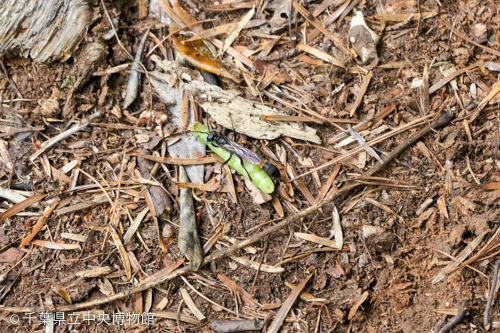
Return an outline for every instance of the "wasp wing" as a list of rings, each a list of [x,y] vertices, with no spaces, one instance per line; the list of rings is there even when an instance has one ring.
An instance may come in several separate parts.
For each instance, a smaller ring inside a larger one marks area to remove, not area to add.
[[[254,152],[236,143],[229,140],[227,140],[227,144],[222,145],[221,147],[226,150],[232,152],[237,155],[249,162],[249,163],[258,165],[262,163],[263,159],[258,155]]]

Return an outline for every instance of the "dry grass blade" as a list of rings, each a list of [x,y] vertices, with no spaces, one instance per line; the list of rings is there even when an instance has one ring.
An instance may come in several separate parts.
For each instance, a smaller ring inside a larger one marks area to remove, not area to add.
[[[387,69],[396,69],[410,67],[410,63],[406,61],[400,61],[398,62],[393,62],[380,65],[375,66],[378,68]]]
[[[225,181],[227,185],[232,201],[236,204],[238,203],[238,198],[231,170],[227,164],[223,166],[223,171],[225,175]]]
[[[470,120],[470,122],[474,121],[479,115],[480,113],[487,104],[497,95],[500,90],[500,82],[496,82],[493,86],[491,90],[488,94],[479,104],[476,109],[476,110]]]
[[[291,308],[303,289],[304,289],[307,283],[310,279],[316,272],[312,272],[302,281],[301,281],[288,297],[281,307],[277,314],[275,318],[269,327],[266,333],[277,333]]]
[[[442,269],[431,281],[434,285],[439,282],[446,277],[446,275],[453,271],[458,266],[464,261],[481,242],[486,235],[491,231],[487,230],[482,233],[475,238],[472,242],[465,247],[457,257],[458,262],[456,261],[452,262]],[[461,265],[466,264],[465,262]]]
[[[144,279],[142,272],[143,271],[139,262],[137,258],[133,252],[132,251],[128,251],[127,254],[132,267],[135,272],[139,275],[139,279],[142,280]],[[134,278],[134,283],[138,283],[137,282]]]
[[[303,180],[299,179],[296,183],[297,188],[299,189],[306,198],[307,200],[311,205],[315,203],[316,201],[308,188]],[[287,164],[286,167],[288,173],[291,178],[297,178],[297,172],[294,167],[290,164]],[[313,173],[314,171],[310,172]]]
[[[322,200],[325,197],[333,183],[339,172],[341,167],[341,164],[337,164],[332,171],[324,185],[319,192],[318,196],[316,201],[318,202]]]
[[[421,90],[420,89],[421,95],[421,105],[423,112],[424,116],[428,114],[430,110],[430,106],[429,87],[429,76],[427,63],[424,68],[423,77],[423,86]]]
[[[70,244],[59,242],[55,242],[40,240],[32,240],[31,243],[38,246],[44,247],[48,249],[61,250],[73,250],[80,249],[80,246],[77,244]]]
[[[134,234],[137,230],[140,224],[145,217],[148,212],[149,212],[149,207],[145,207],[139,214],[138,213],[134,220],[125,234],[123,238],[125,244],[127,244],[131,239]]]
[[[316,17],[322,13],[324,11],[330,6],[335,6],[341,3],[345,0],[324,0],[314,11],[312,15],[315,17]]]
[[[195,183],[177,183],[175,184],[181,188],[189,188],[198,189],[204,191],[213,192],[215,191],[225,193],[231,192],[228,186],[224,185],[219,185],[221,184],[217,182],[214,182],[210,183],[203,184]],[[236,187],[237,192],[242,192],[244,189],[240,187]]]
[[[258,59],[262,59],[267,57],[273,48],[285,35],[285,33],[283,33],[277,38],[271,40],[265,44],[263,45],[265,45],[259,54],[256,58]]]
[[[468,186],[479,189],[484,190],[500,190],[500,182],[493,182],[489,183],[481,184],[467,183]]]
[[[260,117],[264,120],[273,121],[283,121],[304,122],[314,122],[319,124],[323,124],[325,122],[324,121],[308,117],[303,116],[299,116],[279,115],[263,115]]]
[[[388,213],[393,215],[395,216],[404,224],[405,222],[403,218],[392,210],[392,209],[385,205],[370,198],[366,197],[365,200],[370,203],[382,209]]]
[[[10,161],[10,157],[7,151],[3,140],[1,140],[0,143],[0,155],[3,161],[6,161],[7,167],[12,170],[12,162]],[[52,168],[50,163],[46,154],[45,153],[41,155],[41,162],[48,179],[51,179],[51,170]],[[37,151],[38,150],[41,149],[41,145],[40,141],[37,140],[33,143]]]
[[[211,237],[207,240],[203,246],[203,253],[206,254],[210,251],[210,250],[218,241],[222,236],[224,225],[221,223],[214,231]]]
[[[228,277],[222,274],[218,274],[217,276],[222,283],[230,290],[234,292],[238,292],[244,302],[249,305],[254,307],[258,307],[262,306],[259,302],[254,299],[249,293],[235,282]]]
[[[337,248],[337,245],[335,241],[330,240],[330,239],[317,236],[318,235],[303,233],[295,232],[294,235],[298,238],[306,240],[315,243],[333,248]]]
[[[326,28],[327,27],[335,22],[337,19],[345,17],[350,11],[355,6],[356,6],[359,1],[360,0],[354,0],[351,4],[351,0],[347,0],[344,4],[336,9],[329,17],[324,20],[324,24]],[[307,40],[311,40],[310,38]]]
[[[219,12],[232,11],[238,10],[240,9],[251,8],[256,5],[255,4],[255,0],[243,1],[238,1],[231,1],[225,2],[221,4],[216,4],[210,5],[206,7],[206,10],[211,11]]]
[[[238,36],[243,28],[246,26],[253,16],[255,12],[255,7],[254,7],[240,20],[242,21],[238,22],[233,31],[229,30],[227,30],[231,32],[229,32],[228,36],[225,40],[222,48],[221,53],[225,53],[226,51],[231,45]]]
[[[80,123],[75,125],[69,129],[50,139],[42,143],[42,148],[38,150],[29,157],[31,161],[34,161],[38,156],[57,143],[79,131],[83,129],[88,125],[95,119],[101,116],[103,112],[99,111],[84,119]]]
[[[322,298],[316,298],[311,294],[305,291],[301,291],[300,296],[301,299],[307,302],[326,302],[329,300]],[[286,282],[286,286],[293,290],[294,290],[298,287],[292,284],[293,283]]]
[[[362,131],[366,129],[372,125],[377,123],[394,111],[399,104],[398,102],[394,104],[387,107],[376,115],[374,119],[367,119],[357,124],[353,128],[353,130],[358,131]],[[348,137],[350,135],[344,131],[336,135],[329,140],[327,144],[333,144]]]
[[[484,277],[482,278],[488,279],[488,275],[487,275],[479,270],[461,261],[449,254],[440,250],[436,249],[435,252],[439,253],[453,260],[459,264],[464,265],[464,267],[466,267],[474,271],[478,274],[482,276]]]
[[[281,218],[285,216],[284,210],[280,200],[279,199],[278,195],[274,193],[271,194],[272,198],[271,202],[273,205],[273,206],[278,214]]]
[[[119,235],[113,227],[113,226],[109,225],[109,229],[114,242],[120,254],[128,280],[130,280],[132,276],[131,275],[131,267],[130,263],[125,247],[124,247]]]
[[[202,322],[206,320],[206,318],[201,312],[195,304],[188,292],[185,288],[181,288],[180,291],[182,297],[184,301],[193,314],[194,314],[196,318]]]
[[[36,236],[43,226],[48,217],[50,216],[54,209],[58,204],[60,202],[55,202],[52,206],[47,208],[34,226],[30,234],[29,234],[21,241],[20,248],[25,246],[27,244]]]
[[[451,74],[448,75],[435,84],[429,88],[429,94],[431,94],[435,92],[451,81],[458,76],[473,69],[478,66],[482,62],[480,61],[458,70],[457,70]]]
[[[248,247],[243,248],[244,251],[250,254],[255,254],[257,253],[257,249],[256,248],[252,246],[248,246]],[[232,244],[234,244],[238,243],[238,240],[229,236],[225,235],[224,234],[223,239],[224,241],[228,241]]]
[[[155,226],[157,231],[158,239],[160,247],[164,253],[168,253],[168,250],[166,245],[164,242],[159,226],[158,218],[153,200],[149,191],[146,187],[145,189],[145,196],[146,202],[155,223]]]
[[[168,275],[183,264],[185,261],[185,259],[181,259],[176,262],[166,267],[143,280],[139,282],[136,286],[144,285],[149,284],[153,284],[157,281]]]
[[[373,76],[373,71],[370,71],[364,78],[362,83],[355,101],[350,110],[350,117],[352,117],[361,103],[364,96],[368,87]]]
[[[303,51],[313,55],[322,60],[330,63],[336,66],[346,69],[347,67],[341,61],[326,53],[316,48],[300,43],[297,46],[297,48]]]
[[[60,216],[63,215],[73,212],[79,211],[87,208],[91,207],[108,202],[109,202],[108,196],[104,194],[102,195],[96,195],[86,202],[83,202],[65,207],[57,209],[54,213]]]
[[[374,149],[367,145],[367,144],[363,137],[358,132],[354,131],[350,125],[348,125],[347,128],[347,132],[349,132],[353,138],[357,139],[356,140],[364,149],[369,155],[377,160],[382,163],[384,162]]]
[[[276,267],[264,264],[259,263],[251,260],[244,257],[240,257],[233,255],[229,255],[230,258],[239,263],[245,266],[258,270],[269,273],[276,274],[280,274],[284,272],[284,268],[280,267]]]
[[[37,194],[39,195],[34,195],[15,205],[11,207],[5,211],[1,214],[0,215],[0,222],[2,222],[6,219],[11,217],[24,210],[35,203],[41,200],[47,196],[47,194]]]

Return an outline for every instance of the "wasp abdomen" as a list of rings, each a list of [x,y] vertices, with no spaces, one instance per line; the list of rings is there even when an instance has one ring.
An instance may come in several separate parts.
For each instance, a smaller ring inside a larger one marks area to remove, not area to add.
[[[277,167],[271,163],[269,162],[264,162],[266,163],[262,166],[262,170],[268,174],[270,176],[278,178],[280,177],[280,173]]]

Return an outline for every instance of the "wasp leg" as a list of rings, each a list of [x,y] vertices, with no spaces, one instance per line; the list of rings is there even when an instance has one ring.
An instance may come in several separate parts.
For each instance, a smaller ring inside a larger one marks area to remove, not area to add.
[[[253,179],[248,171],[245,166],[243,158],[231,152],[230,155],[230,156],[221,166],[221,170],[222,168],[222,167],[228,163],[230,159],[234,156],[240,160],[240,163],[243,168],[247,174],[248,178],[255,184],[255,183]]]
[[[243,168],[247,174],[248,178],[255,184],[255,183],[250,174],[246,168],[245,163],[244,165],[244,160],[240,157],[238,155],[238,157],[240,160],[240,162]]]
[[[229,158],[226,160],[224,162],[221,166],[221,169],[230,161],[233,156],[237,156],[235,155],[231,152]]]

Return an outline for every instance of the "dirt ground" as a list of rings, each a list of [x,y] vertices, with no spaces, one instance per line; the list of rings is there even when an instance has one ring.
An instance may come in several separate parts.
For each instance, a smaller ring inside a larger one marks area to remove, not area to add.
[[[285,24],[273,22],[273,1],[232,1],[231,5],[205,0],[180,1],[180,8],[202,23],[202,30],[242,20],[255,4],[255,25],[240,31],[231,46],[255,62],[253,69],[223,54],[223,66],[238,80],[219,79],[220,88],[240,90],[242,98],[265,103],[315,129],[323,144],[288,138],[259,140],[224,129],[199,106],[207,97],[193,95],[185,101],[195,106],[201,120],[274,161],[283,171],[272,201],[256,204],[257,196],[238,172],[228,177],[213,160],[205,166],[205,180],[211,187],[194,184],[194,204],[201,242],[218,241],[206,255],[213,255],[235,243],[253,238],[253,244],[192,271],[178,245],[180,179],[177,157],[165,155],[163,143],[178,139],[166,136],[179,129],[170,123],[170,109],[143,75],[138,99],[126,108],[122,107],[131,65],[127,52],[135,56],[146,27],[152,27],[144,48],[146,55],[170,30],[147,15],[149,0],[103,2],[116,28],[121,45],[117,42],[102,3],[95,3],[96,17],[76,53],[66,61],[41,65],[13,54],[3,57],[0,75],[0,173],[2,185],[28,195],[48,194],[19,209],[14,217],[5,215],[14,204],[8,196],[0,202],[0,318],[3,332],[210,331],[214,320],[261,319],[265,331],[298,332],[438,332],[461,311],[453,332],[480,332],[500,326],[499,303],[486,304],[496,283],[494,271],[500,240],[500,129],[499,96],[500,5],[494,0],[437,0],[325,1],[326,7],[320,12],[322,1],[286,2],[295,10],[282,12]],[[29,158],[45,142],[97,112],[102,112],[91,124],[65,138],[34,159]],[[365,137],[343,146],[328,141],[350,125]],[[161,163],[153,179],[149,176],[152,166],[129,153],[169,156],[171,163]],[[415,140],[413,136],[446,111],[453,115],[451,121]],[[177,55],[170,37],[151,53],[163,58]],[[108,50],[103,57],[93,62],[84,45],[100,42]],[[355,13],[362,13],[368,26],[379,38],[378,45],[362,25],[349,29]],[[283,217],[294,220],[287,225],[260,238],[254,236],[281,222]],[[404,150],[373,175],[368,173],[400,147]],[[146,209],[152,205],[165,205],[157,223]],[[141,223],[127,243],[123,238],[135,219]],[[154,284],[130,296],[130,289],[141,281]],[[329,165],[296,181],[290,179],[331,161]],[[150,55],[143,60],[145,70],[154,70],[155,64]],[[314,205],[324,197],[336,199],[320,207]],[[58,201],[44,223],[41,214]],[[341,234],[335,220],[334,207],[339,213]],[[55,326],[50,328],[50,312],[55,313]],[[194,73],[196,69],[184,61],[180,63]],[[332,163],[348,151],[352,156]],[[184,269],[182,276],[164,277]],[[484,313],[489,310],[489,323],[485,326]],[[301,211],[312,207],[311,212],[301,217]],[[166,242],[164,252],[157,234]],[[148,196],[154,187],[161,194]],[[95,205],[76,206],[94,200]],[[224,42],[227,34],[214,37]],[[356,128],[365,121],[367,128]],[[123,256],[130,262],[127,270]]]

